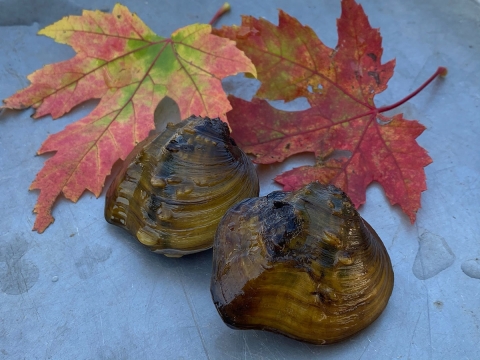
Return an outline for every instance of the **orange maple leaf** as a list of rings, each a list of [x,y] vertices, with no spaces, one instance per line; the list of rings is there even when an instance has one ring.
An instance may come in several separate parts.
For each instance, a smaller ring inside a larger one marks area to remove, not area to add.
[[[37,215],[33,229],[41,233],[54,221],[50,211],[56,199],[62,192],[66,198],[76,202],[85,190],[89,190],[98,197],[115,161],[125,158],[135,145],[146,137],[154,127],[153,117],[156,106],[166,95],[178,103],[182,118],[194,115],[226,118],[225,114],[231,107],[222,88],[221,78],[241,72],[247,72],[256,77],[255,67],[242,51],[237,49],[234,42],[211,34],[211,25],[194,24],[175,31],[169,39],[157,36],[134,14],[118,3],[110,14],[97,11],[84,11],[82,15],[66,17],[38,33],[51,37],[58,42],[70,45],[78,53],[72,59],[46,66],[30,75],[31,85],[3,101],[6,108],[19,109],[30,107],[35,108],[34,119],[49,114],[55,119],[63,115],[77,105],[89,99],[96,98],[101,99],[98,105],[90,114],[56,134],[49,136],[37,153],[56,152],[37,175],[30,189],[40,189],[40,194],[34,210]]]

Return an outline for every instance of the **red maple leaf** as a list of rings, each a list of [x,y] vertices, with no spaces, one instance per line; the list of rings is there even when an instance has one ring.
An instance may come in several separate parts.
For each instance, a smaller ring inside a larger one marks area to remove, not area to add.
[[[393,74],[394,60],[381,64],[382,49],[380,32],[371,27],[361,6],[353,0],[342,0],[342,13],[337,22],[338,30],[338,43],[335,50],[325,46],[310,28],[302,25],[294,18],[280,10],[278,27],[265,20],[244,15],[241,27],[233,26],[215,30],[216,34],[236,40],[238,47],[251,58],[256,67],[261,86],[256,94],[258,98],[290,101],[299,97],[306,97],[312,107],[304,111],[290,112],[276,110],[263,100],[255,99],[251,102],[229,97],[234,109],[228,114],[235,139],[244,150],[256,156],[255,162],[265,164],[279,162],[294,154],[305,152],[313,152],[317,159],[317,165],[299,167],[277,176],[275,180],[282,184],[285,190],[296,189],[314,180],[334,184],[343,189],[358,207],[365,202],[366,186],[376,180],[383,186],[391,204],[399,204],[413,223],[420,205],[420,195],[426,188],[424,167],[432,161],[425,150],[414,141],[426,129],[419,122],[404,119],[401,114],[389,118],[381,114],[396,107],[416,94],[438,75],[446,75],[446,68],[441,68],[418,90],[400,102],[388,107],[376,108],[373,97],[387,88],[387,83]]]
[[[72,59],[46,66],[30,75],[31,85],[4,100],[6,108],[20,109],[28,107],[35,107],[34,119],[49,114],[54,118],[60,117],[77,105],[89,99],[96,98],[101,99],[98,105],[90,114],[56,134],[49,136],[37,153],[55,152],[36,177],[30,188],[41,190],[34,212],[38,214],[33,228],[41,233],[53,220],[51,209],[57,197],[62,193],[75,203],[86,189],[99,197],[105,180],[117,159],[124,159],[136,144],[145,138],[154,127],[153,117],[156,106],[167,95],[178,103],[181,115],[184,119],[192,114],[205,116],[225,118],[225,114],[231,107],[222,88],[221,79],[239,72],[248,72],[255,75],[255,68],[249,59],[229,40],[211,34],[211,26],[206,24],[195,24],[176,30],[170,38],[163,38],[155,34],[134,14],[118,3],[110,14],[97,11],[84,11],[82,16],[66,17],[40,31],[44,35],[52,37],[58,42],[71,45],[78,54]]]

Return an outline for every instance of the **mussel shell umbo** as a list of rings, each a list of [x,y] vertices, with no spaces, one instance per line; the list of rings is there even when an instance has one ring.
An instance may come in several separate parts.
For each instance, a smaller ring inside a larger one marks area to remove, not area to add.
[[[122,168],[108,190],[106,198],[105,217],[107,221],[125,229],[135,236],[140,242],[157,252],[170,256],[180,256],[211,248],[218,223],[228,208],[242,199],[258,195],[259,189],[258,179],[254,166],[250,160],[237,146],[229,134],[228,126],[220,120],[192,116],[177,124],[169,123],[163,133],[151,137],[139,144],[126,159]]]
[[[276,332],[295,339],[317,344],[333,343],[349,337],[372,323],[382,312],[386,306],[392,291],[394,278],[390,258],[380,238],[367,222],[362,219],[345,193],[333,186],[324,186],[318,183],[312,183],[297,191],[289,193],[278,191],[264,197],[247,199],[233,206],[221,220],[215,236],[211,285],[211,292],[214,303],[224,322],[232,328],[243,329],[261,329]]]

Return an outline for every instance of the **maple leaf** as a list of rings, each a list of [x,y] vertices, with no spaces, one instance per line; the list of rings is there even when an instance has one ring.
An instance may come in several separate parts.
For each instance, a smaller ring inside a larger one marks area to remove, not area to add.
[[[255,68],[249,59],[235,47],[235,42],[211,34],[211,25],[194,24],[175,31],[169,39],[158,36],[124,6],[116,4],[111,14],[95,11],[84,11],[82,16],[68,16],[38,32],[57,41],[72,46],[78,55],[69,60],[45,66],[28,77],[32,85],[4,100],[6,108],[19,109],[30,107],[35,108],[34,119],[49,114],[55,119],[63,115],[77,105],[89,99],[96,98],[101,99],[98,105],[90,114],[48,138],[42,145],[37,154],[56,152],[37,175],[30,188],[41,190],[34,212],[38,214],[33,229],[41,233],[54,221],[50,210],[60,193],[75,203],[86,189],[99,196],[106,178],[116,160],[124,159],[136,144],[145,138],[154,127],[153,114],[158,103],[167,95],[178,104],[183,119],[192,114],[226,119],[225,114],[231,107],[222,89],[221,78],[241,72],[248,72],[255,76]]]
[[[419,89],[406,98],[392,106],[377,108],[374,103],[374,96],[387,88],[387,83],[393,74],[395,62],[381,63],[382,49],[380,32],[371,27],[361,6],[351,0],[342,0],[342,13],[337,22],[338,32],[338,42],[336,48],[332,49],[323,44],[309,27],[301,25],[296,19],[280,10],[279,17],[279,26],[274,25],[264,19],[256,19],[250,16],[243,16],[241,26],[224,27],[213,32],[218,35],[233,39],[255,64],[261,85],[256,94],[258,98],[289,101],[304,96],[312,107],[306,110],[297,112],[281,111],[273,108],[264,100],[254,99],[252,103],[230,96],[233,109],[228,115],[231,122],[232,135],[243,150],[256,156],[255,162],[266,164],[282,161],[293,154],[311,152],[315,154],[317,161],[316,166],[301,166],[278,176],[274,179],[283,185],[285,190],[293,190],[315,180],[325,183],[331,183],[343,189],[350,197],[357,207],[365,202],[366,186],[375,180],[384,187],[386,195],[392,204],[399,204],[413,224],[420,205],[420,195],[426,188],[424,168],[432,161],[425,150],[414,141],[426,128],[416,121],[405,120],[401,114],[391,117],[383,116],[383,112],[393,109],[416,94],[437,76],[446,74],[446,68],[441,68]]]

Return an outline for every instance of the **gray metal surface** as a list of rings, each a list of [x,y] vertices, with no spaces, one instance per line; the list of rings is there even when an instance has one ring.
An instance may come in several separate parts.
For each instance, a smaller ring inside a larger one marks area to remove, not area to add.
[[[360,211],[384,240],[394,265],[395,285],[392,297],[384,313],[372,326],[345,342],[325,347],[308,345],[266,332],[232,330],[223,324],[212,303],[209,291],[211,250],[175,260],[151,253],[123,231],[106,223],[103,218],[103,197],[97,200],[87,192],[76,205],[60,198],[54,209],[55,222],[42,236],[31,231],[34,219],[32,212],[38,194],[27,189],[47,157],[33,156],[48,135],[59,131],[92,109],[94,102],[77,107],[72,113],[56,121],[46,118],[35,120],[30,118],[31,111],[5,111],[0,117],[0,359],[244,359],[351,359],[478,359],[480,344],[480,145],[480,5],[473,0],[370,0],[363,0],[363,5],[373,27],[380,27],[384,42],[384,61],[396,57],[396,70],[387,90],[376,99],[377,106],[393,103],[414,89],[441,65],[447,66],[450,72],[445,80],[436,82],[399,109],[407,118],[420,120],[428,129],[417,139],[435,161],[426,168],[428,189],[423,195],[417,222],[413,226],[399,209],[389,205],[380,186],[372,184],[367,191],[367,203]],[[42,27],[68,14],[79,14],[82,8],[111,10],[115,0],[38,1],[0,0],[0,98],[5,98],[28,84],[25,76],[44,65],[72,57],[72,49],[35,34]],[[312,28],[332,48],[336,42],[335,20],[339,15],[339,3],[330,0],[266,1],[232,0],[232,11],[221,19],[220,24],[239,23],[241,14],[249,14],[277,22],[277,9],[281,8]],[[220,3],[183,0],[163,2],[124,0],[124,4],[139,15],[156,33],[167,37],[175,29],[194,22],[208,22]],[[312,160],[304,155],[280,165],[259,167],[263,195],[277,188],[270,179],[280,171]],[[243,97],[250,97],[258,85],[240,76],[225,80],[225,89]],[[175,118],[175,108],[167,103],[158,111]],[[291,110],[304,107],[302,101],[287,105]]]

